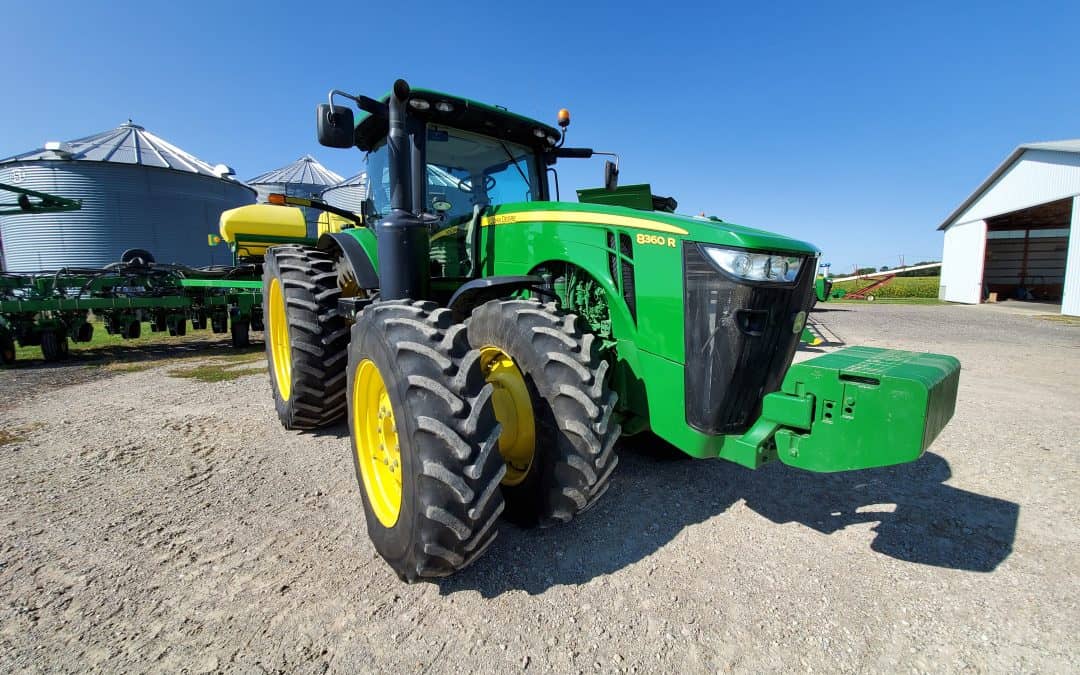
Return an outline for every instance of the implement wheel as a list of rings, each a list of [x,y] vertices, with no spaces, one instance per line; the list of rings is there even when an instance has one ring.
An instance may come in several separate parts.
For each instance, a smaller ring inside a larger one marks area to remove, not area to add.
[[[231,340],[231,345],[235,348],[247,348],[250,344],[250,322],[247,320],[239,320],[233,319],[230,326]]]
[[[622,429],[610,420],[617,398],[604,381],[609,365],[594,352],[594,336],[579,329],[575,315],[564,313],[554,305],[525,300],[505,300],[486,303],[474,311],[467,327],[470,344],[479,349],[486,379],[495,386],[495,413],[504,430],[498,448],[508,467],[503,483],[507,518],[524,526],[545,525],[569,521],[574,515],[592,506],[608,487],[610,477],[619,459],[613,449]]]
[[[305,246],[281,246],[269,249],[265,256],[263,282],[263,315],[265,323],[265,342],[276,409],[281,422],[287,429],[311,429],[329,424],[340,418],[345,408],[347,350],[349,339],[348,326],[336,308],[340,294],[334,260],[323,252]]]
[[[42,330],[41,337],[40,346],[44,360],[48,362],[54,362],[66,358],[69,353],[69,347],[66,335],[51,329]]]
[[[0,328],[0,365],[5,366],[14,364],[16,360],[16,348],[13,336],[8,332]]]
[[[453,323],[449,310],[439,309],[432,303],[397,301],[374,304],[363,310],[352,330],[348,371],[348,415],[355,470],[363,498],[368,532],[375,548],[403,581],[446,576],[472,563],[497,537],[496,521],[505,506],[498,486],[506,470],[497,450],[499,428],[491,403],[492,387],[486,383],[480,368],[480,353],[469,349],[463,325]]]

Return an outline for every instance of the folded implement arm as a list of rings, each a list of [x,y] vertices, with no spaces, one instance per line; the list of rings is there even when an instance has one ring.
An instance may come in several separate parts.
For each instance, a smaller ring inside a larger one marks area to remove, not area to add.
[[[15,194],[17,199],[13,202],[0,202],[0,215],[5,215],[25,213],[43,213],[69,211],[81,209],[81,202],[3,183],[0,183],[0,191]]]

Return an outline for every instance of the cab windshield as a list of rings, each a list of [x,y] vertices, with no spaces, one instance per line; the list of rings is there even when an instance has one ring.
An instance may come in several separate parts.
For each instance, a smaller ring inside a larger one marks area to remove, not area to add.
[[[427,192],[424,199],[425,211],[440,217],[443,227],[458,224],[471,217],[474,205],[486,206],[514,202],[539,200],[540,181],[537,176],[537,164],[534,152],[527,147],[481,135],[435,125],[428,125],[426,146],[427,172]],[[386,143],[368,154],[367,161],[372,200],[377,214],[384,215],[390,211],[390,190]]]

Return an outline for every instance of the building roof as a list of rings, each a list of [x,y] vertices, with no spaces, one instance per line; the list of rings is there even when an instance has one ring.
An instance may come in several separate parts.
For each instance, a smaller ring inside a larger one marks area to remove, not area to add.
[[[331,171],[309,155],[305,155],[294,162],[283,167],[262,174],[247,181],[249,185],[274,184],[295,184],[331,186],[342,182],[343,177]]]
[[[221,178],[231,176],[234,172],[224,164],[210,165],[129,120],[117,128],[70,141],[61,142],[51,141],[46,143],[44,147],[3,159],[0,163],[42,160],[59,160],[92,161],[144,165]]]
[[[1039,150],[1074,153],[1080,153],[1080,139],[1068,139],[1064,140],[1021,144],[985,179],[967,199],[962,203],[938,226],[937,230],[944,230],[958,217],[962,214],[977,200],[1028,150]]]
[[[361,185],[361,186],[369,184],[368,183],[367,171],[362,171],[331,186],[333,188]]]

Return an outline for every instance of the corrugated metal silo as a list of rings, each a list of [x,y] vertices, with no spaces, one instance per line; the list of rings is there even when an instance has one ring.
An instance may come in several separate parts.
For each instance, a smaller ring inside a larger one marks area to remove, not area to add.
[[[159,262],[175,262],[191,265],[226,264],[232,260],[224,246],[209,247],[207,235],[216,233],[221,211],[254,202],[254,190],[230,178],[232,170],[223,165],[212,166],[129,121],[113,130],[67,142],[50,142],[43,148],[0,160],[0,182],[82,201],[81,210],[51,214],[20,214],[0,216],[0,237],[3,241],[5,270],[31,271],[73,266],[97,267],[118,261],[123,251],[130,248],[148,249]]]
[[[289,165],[273,170],[250,179],[247,183],[257,190],[259,202],[266,202],[271,193],[280,193],[289,196],[308,198],[318,198],[329,187],[341,182],[342,177],[326,168],[308,154]],[[308,227],[308,236],[314,237],[317,230],[317,219],[320,212],[313,209],[304,209]]]
[[[362,172],[326,189],[322,194],[322,199],[330,205],[357,213],[361,213],[364,200],[368,198],[368,181],[366,172]]]

